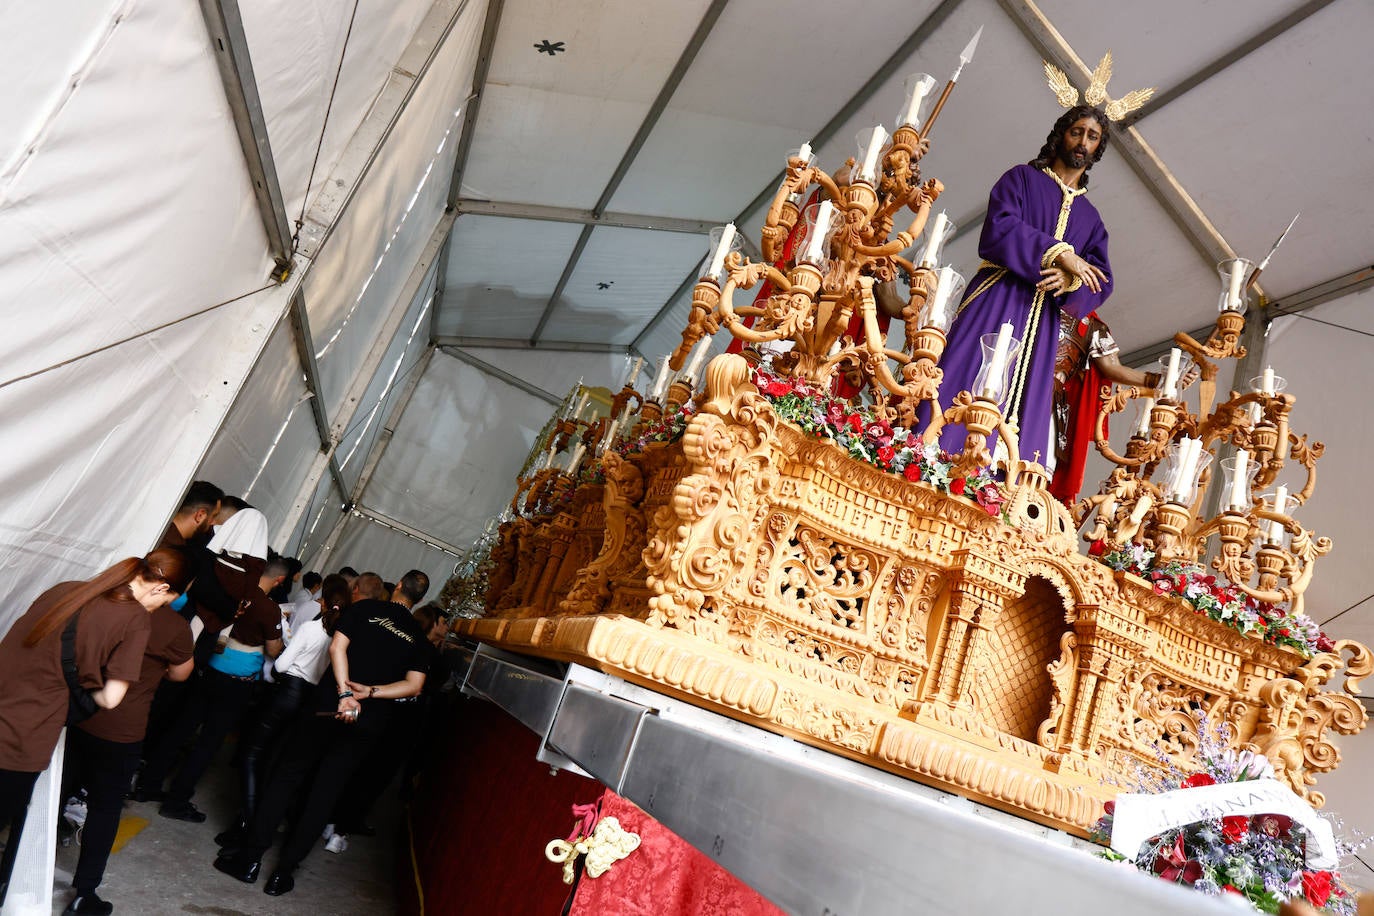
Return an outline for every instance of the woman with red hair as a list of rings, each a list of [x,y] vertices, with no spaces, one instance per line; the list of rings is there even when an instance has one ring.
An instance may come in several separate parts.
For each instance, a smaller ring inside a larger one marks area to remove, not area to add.
[[[48,766],[64,725],[102,709],[116,708],[139,676],[149,633],[151,612],[173,601],[187,588],[191,568],[179,549],[161,548],[140,559],[131,556],[89,580],[62,583],[45,591],[13,625],[0,643],[0,824],[9,823],[10,833],[0,865],[0,904],[7,890],[36,777]]]

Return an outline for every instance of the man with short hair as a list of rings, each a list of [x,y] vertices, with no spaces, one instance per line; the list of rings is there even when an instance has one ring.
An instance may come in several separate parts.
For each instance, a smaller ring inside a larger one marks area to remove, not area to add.
[[[300,579],[300,585],[289,595],[289,601],[294,604],[306,601],[318,599],[322,583],[322,577],[318,572],[310,571],[303,574]]]
[[[412,569],[403,576],[391,594],[392,601],[408,609],[414,609],[427,592],[430,584],[429,577],[423,572],[417,569]]]
[[[385,588],[385,584],[381,577],[376,572],[367,572],[357,576],[351,584],[351,589],[354,601],[367,600],[385,601],[388,593]]]
[[[224,496],[223,491],[213,483],[198,480],[192,483],[157,546],[183,548],[191,541],[208,533],[214,524]]]

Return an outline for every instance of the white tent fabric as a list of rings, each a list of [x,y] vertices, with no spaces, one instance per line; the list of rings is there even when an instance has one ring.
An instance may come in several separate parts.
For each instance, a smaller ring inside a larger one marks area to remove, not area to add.
[[[0,630],[44,587],[151,546],[191,478],[210,479],[264,510],[277,547],[331,570],[346,563],[394,577],[413,565],[431,574],[435,596],[457,557],[510,498],[514,474],[556,403],[575,383],[615,386],[634,353],[654,358],[677,345],[706,241],[700,224],[733,220],[754,240],[786,151],[811,139],[829,169],[852,155],[856,131],[893,118],[905,74],[927,70],[942,79],[979,25],[984,38],[936,127],[923,171],[947,186],[939,206],[962,226],[948,260],[971,274],[987,187],[1006,166],[1033,156],[1058,111],[1040,79],[1041,42],[1062,38],[1090,67],[1109,46],[1117,58],[1112,94],[1154,83],[1159,100],[1093,171],[1091,196],[1110,226],[1117,292],[1105,313],[1125,351],[1143,362],[1174,333],[1210,323],[1218,287],[1209,246],[1258,258],[1296,210],[1305,214],[1262,280],[1276,313],[1264,356],[1299,397],[1294,426],[1329,444],[1316,496],[1298,517],[1337,544],[1309,593],[1309,611],[1333,633],[1374,642],[1374,600],[1360,564],[1372,510],[1359,473],[1368,435],[1363,423],[1374,215],[1357,192],[1374,181],[1370,141],[1358,118],[1374,66],[1363,45],[1374,26],[1374,5],[1348,0],[1254,0],[1240,5],[1169,0],[1105,8],[1091,0],[872,0],[848,12],[808,0],[781,8],[770,0],[690,0],[668,4],[474,0],[263,1],[240,11],[286,225],[300,237],[289,279],[273,283],[271,245],[241,140],[200,6],[145,0],[60,0],[0,6],[6,96],[0,100],[0,296],[7,313],[0,369]],[[1347,778],[1328,794],[1337,810],[1357,787]],[[1355,804],[1352,823],[1374,830],[1370,805]]]

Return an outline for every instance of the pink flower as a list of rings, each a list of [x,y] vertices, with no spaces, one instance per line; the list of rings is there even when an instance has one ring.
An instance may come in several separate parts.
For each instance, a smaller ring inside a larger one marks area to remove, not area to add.
[[[1158,855],[1153,865],[1155,873],[1166,880],[1192,885],[1203,876],[1203,867],[1198,861],[1188,858],[1184,846],[1183,834],[1178,833],[1173,848]]]
[[[977,502],[990,516],[995,517],[1000,513],[1002,507],[1006,501],[1004,496],[995,483],[990,482],[976,491],[975,497]]]
[[[1328,635],[1320,631],[1314,643],[1318,651],[1325,652],[1331,652],[1335,650],[1335,643]]]
[[[880,419],[872,422],[867,425],[864,431],[865,435],[874,441],[878,446],[886,446],[891,443],[893,436],[893,430],[886,420]]]

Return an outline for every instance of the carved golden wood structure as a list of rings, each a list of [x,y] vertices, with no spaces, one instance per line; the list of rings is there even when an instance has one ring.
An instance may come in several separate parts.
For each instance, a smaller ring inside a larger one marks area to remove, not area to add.
[[[1374,657],[1358,642],[1340,641],[1312,656],[1243,635],[1136,577],[1077,552],[1079,526],[1108,549],[1147,546],[1163,558],[1195,562],[1214,533],[1221,545],[1213,567],[1254,600],[1299,605],[1315,563],[1331,546],[1251,490],[1271,485],[1290,456],[1308,475],[1295,503],[1308,499],[1322,447],[1288,432],[1292,397],[1274,392],[1237,394],[1212,410],[1216,359],[1237,356],[1244,311],[1223,309],[1209,341],[1178,340],[1199,363],[1204,384],[1200,412],[1190,413],[1179,394],[1128,389],[1108,397],[1097,445],[1118,467],[1100,491],[1072,512],[1049,495],[1044,468],[1023,460],[995,401],[958,391],[939,409],[943,328],[928,320],[935,274],[900,255],[921,232],[941,185],[919,179],[927,138],[907,124],[896,131],[870,181],[827,175],[805,158],[792,157],[761,236],[770,263],[800,218],[799,201],[812,185],[840,214],[833,232],[787,263],[753,264],[721,248],[725,279],[702,277],[673,367],[680,368],[699,341],[723,328],[747,343],[790,342],[773,369],[825,391],[841,366],[858,375],[870,414],[910,426],[917,402],[930,402],[932,420],[914,441],[932,441],[944,422],[963,423],[971,432],[954,470],[965,475],[994,462],[984,436],[997,428],[1007,451],[998,453],[1009,501],[1001,518],[931,485],[880,470],[783,420],[754,385],[753,366],[740,355],[719,355],[707,365],[703,388],[683,377],[645,401],[627,385],[612,407],[623,419],[640,400],[639,420],[628,440],[691,400],[697,407],[679,441],[601,450],[599,464],[577,476],[546,466],[522,479],[491,555],[487,617],[459,622],[457,632],[500,646],[589,665],[752,724],[1082,835],[1137,767],[1158,766],[1161,753],[1188,770],[1197,746],[1198,713],[1230,726],[1235,742],[1266,754],[1293,791],[1320,806],[1315,778],[1340,762],[1333,737],[1363,729],[1367,714],[1354,696]],[[1184,444],[1206,453],[1223,443],[1245,451],[1257,471],[1240,500],[1209,521],[1198,514],[1212,474],[1187,486],[1154,482],[1155,470]],[[904,322],[906,351],[888,350],[876,320],[874,282],[891,282],[900,269],[908,275],[910,295],[894,319]],[[1104,419],[1136,397],[1161,395],[1122,456],[1107,441]],[[554,455],[582,429],[582,444],[592,447],[605,430],[573,419],[558,424]],[[735,306],[734,293],[768,279],[772,296],[751,306]],[[858,341],[846,332],[855,313],[863,317]],[[901,209],[915,217],[893,236]]]

